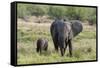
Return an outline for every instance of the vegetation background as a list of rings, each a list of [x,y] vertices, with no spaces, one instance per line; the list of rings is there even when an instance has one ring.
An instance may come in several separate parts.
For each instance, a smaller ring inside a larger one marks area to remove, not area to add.
[[[17,31],[17,49],[18,57],[17,55],[18,60],[18,64],[27,64],[44,63],[61,62],[66,62],[81,61],[92,60],[96,60],[96,8],[90,7],[81,7],[67,6],[63,6],[45,5],[27,4],[20,4],[20,2],[17,6],[18,22],[16,23],[18,24]],[[50,26],[53,21],[56,17],[62,17],[66,19],[67,20],[81,20],[83,25],[83,30],[78,36],[73,39],[73,57],[69,57],[68,50],[67,48],[66,53],[64,57],[61,57],[60,54],[55,52],[54,47],[50,33]],[[43,55],[40,55],[36,53],[36,42],[38,38],[42,38],[40,37],[46,38],[48,39],[49,45],[48,51],[43,53]]]

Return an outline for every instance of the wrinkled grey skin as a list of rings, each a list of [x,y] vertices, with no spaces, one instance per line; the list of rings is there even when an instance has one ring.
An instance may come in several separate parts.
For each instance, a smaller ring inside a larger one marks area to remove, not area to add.
[[[41,55],[42,53],[43,49],[45,51],[47,51],[48,45],[48,41],[46,39],[40,38],[37,40],[37,46],[36,50],[38,53],[39,51]]]
[[[61,54],[61,56],[63,56],[67,47],[67,43],[69,46],[69,52],[71,57],[72,55],[72,43],[71,43],[73,35],[70,23],[68,22],[65,23],[64,21],[60,19],[56,19],[51,25],[50,30],[53,41],[54,45],[56,51],[58,52],[58,48],[60,48]]]
[[[74,20],[67,22],[63,20],[59,19],[56,19],[51,25],[50,30],[54,45],[56,51],[58,52],[58,48],[60,48],[61,54],[63,56],[67,47],[68,45],[69,47],[69,51],[71,57],[72,55],[72,38],[76,36],[82,31],[83,27],[81,23],[81,21],[75,20]]]
[[[82,22],[78,20],[72,20],[68,22],[71,22],[72,32],[73,30],[73,36],[75,37],[76,36],[81,32],[82,32],[83,29]]]

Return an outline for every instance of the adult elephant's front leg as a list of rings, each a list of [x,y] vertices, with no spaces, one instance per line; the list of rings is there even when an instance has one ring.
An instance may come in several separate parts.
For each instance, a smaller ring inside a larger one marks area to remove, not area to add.
[[[72,57],[72,40],[70,40],[68,41],[69,45],[69,49],[70,57]]]

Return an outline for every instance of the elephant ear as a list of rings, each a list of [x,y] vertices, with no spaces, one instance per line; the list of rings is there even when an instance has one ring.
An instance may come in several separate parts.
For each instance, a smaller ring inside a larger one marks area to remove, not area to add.
[[[71,25],[73,33],[74,38],[76,36],[81,32],[82,32],[83,28],[81,21],[76,20],[72,20],[74,21],[70,21],[72,22]]]

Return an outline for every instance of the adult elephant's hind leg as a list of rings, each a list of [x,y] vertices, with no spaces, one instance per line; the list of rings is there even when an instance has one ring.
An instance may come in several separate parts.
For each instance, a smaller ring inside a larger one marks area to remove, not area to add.
[[[66,39],[65,42],[64,54],[67,48],[68,43]]]
[[[60,47],[61,55],[62,56],[64,56],[64,48]]]
[[[63,39],[61,39],[60,38],[59,43],[61,54],[61,56],[64,56],[64,47],[65,43]]]
[[[57,53],[58,51],[58,47],[57,38],[53,38],[54,46]]]
[[[69,49],[70,57],[72,57],[72,40],[70,40],[68,41],[69,45]]]

